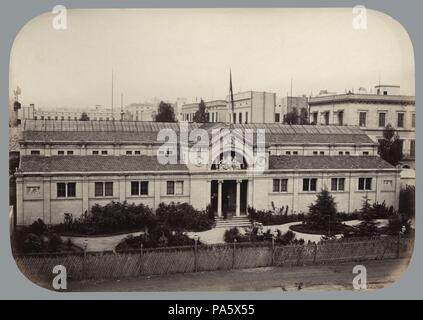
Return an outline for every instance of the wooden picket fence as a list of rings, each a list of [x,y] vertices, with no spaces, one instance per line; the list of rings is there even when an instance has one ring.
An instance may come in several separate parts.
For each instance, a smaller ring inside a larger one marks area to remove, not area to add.
[[[68,278],[72,280],[99,279],[118,279],[152,275],[205,271],[239,269],[273,266],[291,266],[382,259],[402,258],[411,257],[413,248],[414,239],[398,237],[382,237],[380,238],[363,238],[359,239],[327,241],[316,244],[292,245],[280,246],[271,242],[240,243],[159,248],[134,250],[117,253],[109,252],[92,252],[67,254],[59,253],[19,255],[15,257],[18,267],[27,277],[36,281],[49,281],[55,276],[52,272],[55,265],[62,265],[66,267]]]

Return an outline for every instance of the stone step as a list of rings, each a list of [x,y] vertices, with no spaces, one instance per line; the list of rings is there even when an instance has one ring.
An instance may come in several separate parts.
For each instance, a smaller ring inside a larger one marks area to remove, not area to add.
[[[215,228],[226,228],[241,227],[239,228],[245,227],[249,227],[251,226],[251,222],[249,221],[248,217],[244,216],[240,216],[240,217],[233,216],[232,218],[226,219],[222,217],[217,217],[215,218],[216,224]]]

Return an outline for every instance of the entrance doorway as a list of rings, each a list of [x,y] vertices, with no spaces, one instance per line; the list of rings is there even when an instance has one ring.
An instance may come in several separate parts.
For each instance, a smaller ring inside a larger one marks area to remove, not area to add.
[[[237,215],[237,199],[238,199],[239,215],[243,216],[247,215],[247,198],[248,180],[212,180],[211,185],[211,207],[213,211],[215,216],[219,216],[219,213],[222,217],[226,218],[230,218]],[[238,189],[240,193],[239,200],[237,197],[237,193]],[[219,190],[219,184],[221,184],[220,191]],[[221,207],[219,211],[219,202]]]

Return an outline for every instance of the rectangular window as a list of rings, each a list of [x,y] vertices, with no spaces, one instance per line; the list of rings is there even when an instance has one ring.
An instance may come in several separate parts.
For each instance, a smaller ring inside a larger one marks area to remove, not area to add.
[[[66,184],[64,183],[57,183],[57,197],[66,197]]]
[[[58,153],[58,155],[63,155],[66,153],[62,150],[59,150]]]
[[[288,180],[286,179],[282,179],[280,180],[281,182],[281,186],[280,191],[283,192],[287,192]]]
[[[310,191],[316,191],[317,189],[317,180],[316,178],[312,178],[311,180],[310,178]]]
[[[74,151],[67,151],[67,155],[73,155],[74,153]]]
[[[239,116],[239,122],[241,125],[242,121],[242,114],[240,111]]]
[[[40,155],[40,150],[31,150],[31,155]]]
[[[324,151],[320,151],[320,155],[324,155],[326,153]]]
[[[359,115],[359,126],[362,127],[366,127],[366,119],[367,113],[365,112],[360,112]]]
[[[339,151],[339,155],[343,155],[343,151]]]
[[[324,121],[325,125],[329,125],[330,112],[328,111],[324,113]]]
[[[76,195],[76,183],[67,183],[67,197],[75,197]]]
[[[411,157],[415,157],[415,140],[413,139],[411,140],[410,141],[410,155]]]
[[[248,124],[248,112],[246,112],[245,119],[245,123]],[[216,120],[217,118],[217,113],[216,115]]]
[[[378,120],[379,127],[385,127],[386,123],[386,113],[384,112],[380,112],[379,115],[379,120],[378,118],[379,122]]]
[[[167,195],[174,195],[175,193],[175,182],[173,181],[167,181]]]
[[[105,189],[104,187],[105,192],[105,196],[113,196],[113,182],[105,182]]]
[[[347,151],[346,150],[345,155],[350,155],[350,153],[351,152]]]
[[[236,123],[236,113],[233,113],[233,123]]]
[[[92,152],[93,155],[98,155],[99,153],[100,152],[95,150],[93,151]]]
[[[148,181],[141,181],[140,183],[141,189],[140,187],[141,191],[140,189],[141,193],[139,194],[144,195],[148,195]]]
[[[104,151],[101,151],[102,156],[103,155],[107,155],[108,154],[107,150],[102,150]]]
[[[287,192],[287,185],[288,179],[273,179],[273,192]]]
[[[318,155],[318,152],[317,151],[313,151],[313,155]]]
[[[298,151],[293,151],[293,155],[298,155]]]
[[[369,152],[367,151],[363,151],[362,155],[363,153],[363,156],[368,156],[369,154]]]
[[[136,152],[135,150],[135,155],[140,155],[141,153],[138,149]]]
[[[175,192],[176,195],[182,195],[183,193],[183,181],[176,181],[176,185]]]
[[[338,125],[342,126],[343,124],[343,120],[344,112],[342,111],[338,111]]]
[[[286,155],[291,155],[291,152],[290,151],[286,151]]]
[[[413,114],[412,115],[412,122],[411,120],[412,123],[411,124],[412,128],[415,128],[416,117],[415,116],[417,115]]]
[[[310,178],[306,178],[304,179],[303,180],[303,191],[316,191],[317,187],[317,178],[313,178],[309,179]]]
[[[132,155],[132,151],[126,151],[126,155]]]
[[[137,181],[131,181],[131,195],[134,196],[139,195],[139,182]]]
[[[103,196],[103,183],[101,182],[95,182],[95,197],[99,197]]]
[[[397,116],[398,117],[397,120],[397,127],[399,128],[403,128],[404,126],[404,113],[398,113]]]
[[[275,123],[279,123],[280,121],[280,113],[275,113]]]
[[[331,190],[334,191],[344,191],[345,183],[345,178],[332,178],[331,181]]]
[[[273,192],[280,192],[280,180],[278,179],[273,179]]]
[[[312,119],[313,124],[317,124],[318,120],[318,112],[313,112],[313,121]]]
[[[358,189],[359,190],[372,190],[372,178],[359,178]]]

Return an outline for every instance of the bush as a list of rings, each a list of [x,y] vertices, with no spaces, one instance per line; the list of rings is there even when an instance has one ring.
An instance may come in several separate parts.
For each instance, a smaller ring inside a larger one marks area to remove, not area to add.
[[[214,219],[210,215],[210,209],[205,211],[200,211],[193,208],[190,204],[186,203],[176,203],[172,202],[169,204],[160,203],[156,211],[156,215],[158,219],[160,224],[164,225],[172,229],[187,231],[203,231],[208,230],[212,228],[214,224]]]
[[[240,230],[235,227],[225,231],[224,238],[225,243],[233,243],[236,238],[236,242],[254,242],[271,241],[274,236],[275,236],[274,242],[282,245],[297,244],[303,244],[305,240],[301,239],[296,239],[295,233],[289,230],[285,233],[282,233],[278,228],[276,231],[276,235],[269,229],[263,233],[262,228],[258,227],[254,227],[250,229],[246,229],[245,234],[241,234]]]
[[[116,247],[116,251],[123,251],[136,249],[140,249],[142,244],[144,248],[151,248],[173,246],[190,246],[194,245],[194,240],[190,238],[185,234],[179,231],[172,231],[166,227],[158,226],[146,234],[142,234],[138,236],[134,236],[130,235],[121,241]],[[196,244],[201,245],[200,240]]]
[[[23,226],[18,228],[14,233],[12,240],[12,249],[14,254],[33,253],[55,252],[68,251],[76,248],[67,248],[67,250],[63,250],[62,246],[63,242],[59,235],[58,235],[48,228],[44,223],[42,219],[38,219],[29,226]]]
[[[54,227],[57,232],[72,234],[94,235],[115,233],[120,232],[124,232],[137,231],[143,228],[152,228],[157,224],[156,219],[151,209],[143,204],[136,205],[134,204],[128,204],[126,201],[122,203],[112,201],[103,207],[97,204],[92,207],[90,213],[86,212],[76,219],[71,214],[65,213],[64,222],[59,225]]]
[[[414,219],[415,215],[415,187],[413,186],[405,186],[407,187],[401,189],[400,193],[399,202],[399,210],[398,210],[401,214],[405,215],[406,218],[410,219]]]
[[[251,207],[248,207],[248,212],[250,220],[262,223],[264,225],[276,225],[283,224],[291,222],[302,221],[304,218],[304,214],[300,213],[301,214],[288,214],[286,209],[283,214],[276,214],[270,210],[257,210]],[[281,210],[277,212],[283,212]]]

